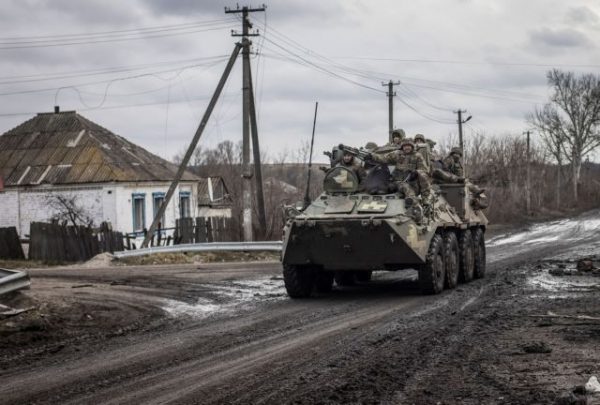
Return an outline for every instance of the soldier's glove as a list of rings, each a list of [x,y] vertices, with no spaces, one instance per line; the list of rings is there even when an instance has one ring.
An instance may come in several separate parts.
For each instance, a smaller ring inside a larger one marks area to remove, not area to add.
[[[466,180],[464,177],[457,177],[457,183],[461,184],[465,184]]]

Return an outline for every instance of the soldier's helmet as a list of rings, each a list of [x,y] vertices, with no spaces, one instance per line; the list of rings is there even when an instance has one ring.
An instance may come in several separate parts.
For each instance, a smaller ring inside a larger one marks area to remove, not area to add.
[[[404,139],[400,145],[400,148],[403,149],[405,145],[410,145],[413,151],[415,150],[415,145],[413,141],[409,139]]]
[[[399,137],[402,139],[406,138],[405,137],[405,131],[402,129],[394,129],[392,132],[392,138]]]
[[[377,148],[378,147],[376,143],[374,142],[369,142],[365,145],[365,149],[369,150],[373,150]]]
[[[436,144],[436,142],[430,139],[427,139],[426,141],[428,144],[430,148],[431,149],[433,150]]]
[[[425,137],[424,135],[419,133],[414,136],[414,140],[415,144],[417,142],[425,143],[426,141]]]
[[[462,156],[462,149],[459,147],[454,147],[452,148],[450,153],[453,154],[459,154],[457,155]]]

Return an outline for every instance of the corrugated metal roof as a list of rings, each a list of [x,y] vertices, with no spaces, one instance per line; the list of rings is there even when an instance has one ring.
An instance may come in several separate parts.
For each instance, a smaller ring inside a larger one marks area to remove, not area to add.
[[[73,111],[57,113],[41,113],[0,136],[0,173],[4,180],[5,186],[26,185],[47,184],[67,184],[113,182],[170,181],[175,177],[177,166],[155,155],[96,124]],[[184,172],[183,180],[198,181],[202,179],[189,172]]]

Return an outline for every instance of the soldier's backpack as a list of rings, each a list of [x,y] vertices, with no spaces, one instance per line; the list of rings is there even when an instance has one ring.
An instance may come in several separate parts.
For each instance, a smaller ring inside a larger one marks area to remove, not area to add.
[[[388,194],[391,190],[390,191],[391,177],[389,167],[385,164],[379,164],[371,169],[367,177],[364,182],[363,186],[366,192],[370,194]]]

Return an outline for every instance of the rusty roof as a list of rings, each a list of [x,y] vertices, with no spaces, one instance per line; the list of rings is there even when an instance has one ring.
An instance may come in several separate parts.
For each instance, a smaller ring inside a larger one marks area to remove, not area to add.
[[[51,184],[72,184],[117,182],[172,181],[177,171],[177,166],[151,153],[78,114],[74,110],[56,113],[41,113],[0,136],[0,176],[4,181],[4,186]],[[185,171],[182,180],[199,181],[200,177]]]

